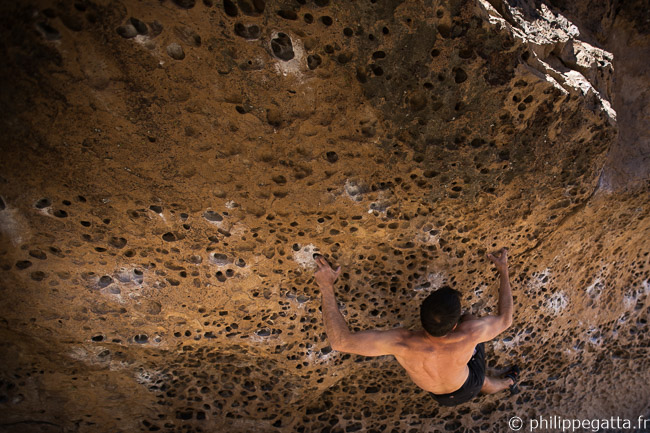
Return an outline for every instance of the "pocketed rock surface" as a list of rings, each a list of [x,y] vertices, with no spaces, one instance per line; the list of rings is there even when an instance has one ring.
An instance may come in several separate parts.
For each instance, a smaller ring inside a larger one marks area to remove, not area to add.
[[[624,7],[607,11],[612,24],[597,36],[589,7],[560,2],[440,1],[363,0],[350,5],[330,0],[118,1],[3,2],[1,7],[0,310],[0,430],[8,432],[356,432],[508,431],[509,417],[650,418],[648,315],[650,311],[650,213],[647,148],[648,78],[639,65],[648,50],[648,24]],[[440,407],[411,381],[391,356],[369,358],[332,351],[324,332],[312,255],[319,251],[344,269],[335,291],[351,329],[419,328],[419,302],[431,291],[447,283],[462,292],[464,308],[480,316],[497,311],[497,277],[484,254],[508,246],[515,308],[514,325],[486,347],[489,370],[495,374],[516,362],[523,370],[520,394],[484,396],[454,408]],[[616,122],[621,100],[634,101],[622,124]],[[616,73],[630,78],[631,88],[613,80]]]

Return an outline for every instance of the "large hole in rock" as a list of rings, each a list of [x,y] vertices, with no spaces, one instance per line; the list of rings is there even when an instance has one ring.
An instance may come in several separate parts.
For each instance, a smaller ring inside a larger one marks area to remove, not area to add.
[[[287,34],[283,33],[278,33],[276,37],[271,41],[271,46],[274,56],[282,60],[287,61],[293,59],[295,55],[293,49],[292,43],[290,38]]]

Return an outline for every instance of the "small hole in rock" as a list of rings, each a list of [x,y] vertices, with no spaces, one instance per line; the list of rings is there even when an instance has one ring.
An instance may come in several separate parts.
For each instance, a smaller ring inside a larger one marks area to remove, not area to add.
[[[327,16],[322,16],[320,19],[321,23],[325,25],[325,26],[329,26],[333,24],[333,20],[331,17]]]

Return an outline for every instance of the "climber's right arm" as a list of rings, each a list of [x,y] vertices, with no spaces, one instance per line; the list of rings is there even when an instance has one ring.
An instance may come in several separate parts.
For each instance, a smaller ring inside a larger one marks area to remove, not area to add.
[[[491,315],[468,322],[465,326],[477,342],[483,342],[491,340],[510,327],[513,321],[513,301],[509,277],[507,261],[507,251],[504,247],[497,258],[494,254],[488,254],[488,258],[494,263],[499,273],[500,283],[499,292],[498,311],[498,315]]]

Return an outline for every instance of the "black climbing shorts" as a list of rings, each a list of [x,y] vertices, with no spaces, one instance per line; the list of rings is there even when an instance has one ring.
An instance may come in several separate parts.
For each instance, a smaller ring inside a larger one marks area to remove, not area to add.
[[[480,343],[476,348],[475,353],[467,364],[469,368],[469,375],[462,387],[452,393],[444,394],[438,394],[430,393],[431,397],[443,406],[454,406],[468,401],[478,395],[484,383],[485,375],[485,354],[484,343]]]

